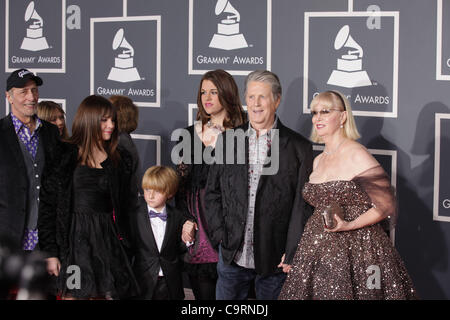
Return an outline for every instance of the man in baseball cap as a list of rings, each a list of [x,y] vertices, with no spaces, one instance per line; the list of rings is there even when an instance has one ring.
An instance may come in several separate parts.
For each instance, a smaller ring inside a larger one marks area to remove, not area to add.
[[[21,88],[25,87],[25,86],[29,80],[33,80],[37,86],[41,86],[43,83],[42,79],[30,71],[26,69],[19,69],[15,71],[9,76],[7,80],[6,91],[8,91],[13,88]]]
[[[41,175],[45,164],[51,162],[59,136],[57,127],[50,123],[38,118],[36,113],[39,96],[38,86],[42,86],[42,79],[26,69],[20,69],[11,73],[6,82],[6,97],[11,107],[8,115],[0,120],[0,204],[0,235],[10,238],[16,246],[26,250],[34,250],[38,245],[37,230],[37,224],[39,201],[39,194],[41,183]]]

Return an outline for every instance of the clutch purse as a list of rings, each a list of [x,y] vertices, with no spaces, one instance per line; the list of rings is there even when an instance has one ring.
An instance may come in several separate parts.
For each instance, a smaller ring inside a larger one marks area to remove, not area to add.
[[[337,225],[337,221],[334,217],[334,215],[338,215],[342,220],[344,216],[342,208],[338,203],[333,203],[331,204],[326,206],[321,214],[322,216],[325,228],[330,229],[334,229]]]

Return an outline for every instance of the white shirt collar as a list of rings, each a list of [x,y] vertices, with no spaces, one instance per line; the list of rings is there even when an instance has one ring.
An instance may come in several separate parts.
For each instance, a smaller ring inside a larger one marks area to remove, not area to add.
[[[247,133],[250,135],[256,135],[256,131],[252,126],[249,120],[248,125]],[[277,128],[277,124],[278,118],[277,114],[275,113],[274,121],[272,126],[270,130],[275,129]],[[269,130],[264,134],[267,135],[269,131]]]

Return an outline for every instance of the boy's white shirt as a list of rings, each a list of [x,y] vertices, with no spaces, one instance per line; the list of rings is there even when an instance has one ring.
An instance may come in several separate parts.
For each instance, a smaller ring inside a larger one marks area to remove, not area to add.
[[[164,238],[166,227],[167,221],[163,221],[163,220],[158,218],[154,219],[149,218],[151,225],[156,244],[159,252],[161,251],[161,249]],[[164,213],[166,209],[165,205],[161,211],[159,211],[154,208],[153,208],[147,204],[148,209],[148,213],[151,210],[158,213]],[[164,276],[162,269],[160,268],[158,276]]]

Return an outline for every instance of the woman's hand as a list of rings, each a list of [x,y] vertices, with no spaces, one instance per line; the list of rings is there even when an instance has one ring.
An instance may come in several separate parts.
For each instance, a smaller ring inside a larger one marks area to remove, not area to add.
[[[195,239],[195,231],[198,230],[198,227],[196,223],[192,221],[189,220],[185,222],[182,229],[182,240],[184,243],[193,242]]]
[[[335,228],[331,229],[329,229],[325,227],[324,230],[327,232],[337,232],[348,231],[352,230],[350,226],[350,223],[340,218],[338,215],[334,214],[334,217],[337,222],[337,224]]]
[[[47,272],[51,275],[53,275],[58,276],[60,271],[61,265],[61,264],[58,258],[54,257],[46,259],[47,265]]]

